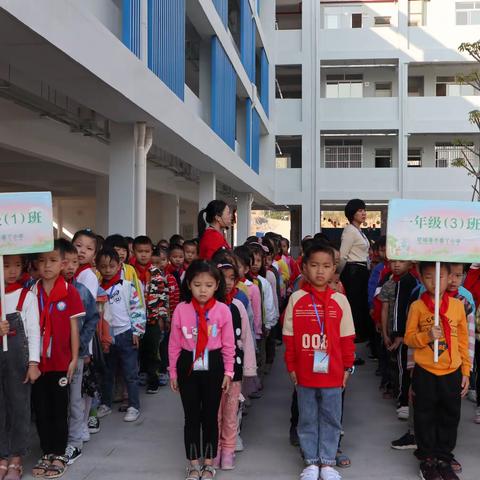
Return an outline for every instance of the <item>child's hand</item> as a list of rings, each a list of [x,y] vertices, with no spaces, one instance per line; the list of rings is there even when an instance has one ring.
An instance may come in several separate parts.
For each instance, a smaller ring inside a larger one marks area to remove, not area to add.
[[[158,321],[159,328],[162,333],[165,329],[165,324],[164,320],[160,318]]]
[[[71,383],[75,372],[77,367],[77,363],[79,363],[75,360],[72,360],[69,365],[67,372],[67,375],[68,383]]]
[[[384,344],[387,349],[390,349],[392,342],[389,336],[385,333],[383,333],[383,340]]]
[[[179,391],[178,385],[178,381],[175,377],[175,379],[170,379],[170,386],[171,390],[175,393],[178,393]]]
[[[8,334],[9,330],[9,322],[7,321],[0,321],[0,336],[3,336]]]
[[[138,349],[139,348],[140,338],[138,335],[132,335],[132,340],[134,348]]]
[[[38,367],[38,364],[34,363],[36,364],[29,364],[29,365],[25,379],[23,383],[25,384],[29,383],[33,384],[41,375],[41,373]]]
[[[91,362],[91,358],[90,356],[86,356],[85,358],[84,356],[84,366],[89,365]]]
[[[461,385],[462,389],[461,392],[461,396],[462,398],[466,396],[468,392],[469,386],[469,377],[464,375],[463,377],[462,375],[462,381]]]
[[[429,333],[429,336],[432,341],[439,340],[442,336],[442,330],[440,326],[432,326],[432,327]]]
[[[346,388],[347,383],[350,376],[350,372],[349,371],[345,371],[344,374],[343,384],[343,388]]]
[[[391,345],[388,349],[390,351],[394,351],[398,349],[401,345],[403,342],[403,338],[401,337],[396,337],[392,344]]]
[[[297,385],[298,383],[296,373],[295,371],[291,371],[293,372],[289,372],[291,373],[289,374],[292,381],[294,385]]]
[[[226,393],[227,393],[230,387],[231,381],[231,377],[227,375],[224,375],[224,378],[222,384],[222,390]]]

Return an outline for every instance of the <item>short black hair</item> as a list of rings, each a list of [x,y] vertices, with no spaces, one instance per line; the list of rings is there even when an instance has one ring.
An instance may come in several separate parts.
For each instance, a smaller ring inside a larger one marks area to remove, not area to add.
[[[95,251],[99,250],[98,249],[98,246],[99,240],[97,235],[90,229],[88,228],[77,231],[72,238],[72,243],[74,243],[79,237],[84,236],[89,238],[95,241]]]
[[[308,249],[310,245],[311,245],[316,242],[315,241],[312,237],[306,237],[308,238],[304,238],[301,243],[302,249],[303,253],[304,252]]]
[[[419,271],[421,275],[423,275],[426,269],[429,268],[436,268],[436,262],[428,261],[423,261],[419,262]],[[450,272],[450,263],[445,262],[441,262],[440,264],[440,268],[444,267],[448,272],[449,274]]]
[[[178,234],[175,234],[170,237],[169,244],[172,248],[173,245],[180,245],[184,240],[183,236],[182,236]]]
[[[169,249],[169,254],[170,254],[175,250],[179,250],[183,252],[184,252],[183,246],[182,246],[179,244],[172,244]]]
[[[281,242],[286,242],[288,248],[290,248],[290,242],[287,238],[283,237],[281,238]]]
[[[386,237],[387,236],[383,235],[382,236],[378,238],[378,239],[375,243],[374,247],[377,249],[378,249],[381,247],[386,247]]]
[[[160,256],[163,254],[168,258],[169,256],[169,249],[162,247],[157,247],[157,251],[158,251],[157,255]]]
[[[350,223],[352,222],[354,217],[357,212],[357,211],[366,209],[366,205],[364,201],[360,199],[351,199],[346,205],[344,210],[345,214],[345,215]]]
[[[302,264],[305,265],[313,254],[321,252],[321,253],[325,253],[331,256],[333,264],[335,261],[335,253],[333,248],[329,245],[321,241],[313,241],[304,252],[302,259]]]
[[[112,234],[114,235],[110,235],[105,239],[104,243],[104,247],[115,248],[122,248],[128,251],[129,245],[128,241],[127,241],[126,237],[123,236],[119,234]]]
[[[238,259],[243,265],[248,267],[249,268],[250,268],[253,262],[253,255],[252,251],[246,246],[245,245],[241,246],[235,247],[233,252]]]
[[[449,265],[450,267],[459,265],[462,266],[462,269],[464,273],[466,270],[466,265],[465,263],[457,262],[449,262]]]
[[[62,258],[64,258],[66,254],[77,254],[77,250],[71,242],[63,238],[59,238],[54,240],[54,251],[59,251],[60,254]]]
[[[193,240],[188,240],[184,242],[183,247],[184,248],[188,246],[192,246],[196,248],[197,254],[199,250],[199,246],[198,243]]]
[[[152,247],[153,250],[153,243],[151,239],[147,236],[143,235],[140,236],[137,236],[133,241],[133,248],[140,245],[148,245]]]
[[[127,242],[129,245],[134,243],[134,238],[130,236],[125,236],[125,238],[127,241]]]
[[[192,302],[192,292],[189,286],[196,276],[202,273],[209,273],[215,280],[219,286],[214,295],[217,300],[221,302],[225,301],[225,283],[224,278],[214,263],[210,261],[200,260],[201,259],[193,261],[186,271],[184,279],[181,287],[182,295],[182,299],[188,303]]]
[[[96,258],[96,264],[100,263],[101,258],[105,257],[105,258],[116,261],[118,263],[120,263],[120,259],[118,254],[117,251],[112,248],[104,247],[106,248],[103,248],[97,253]]]

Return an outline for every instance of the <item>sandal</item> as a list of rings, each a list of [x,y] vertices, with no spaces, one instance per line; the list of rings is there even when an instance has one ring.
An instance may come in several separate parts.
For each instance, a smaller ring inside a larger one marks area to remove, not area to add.
[[[0,465],[0,480],[4,480],[2,479],[6,476],[8,469],[8,463],[7,460],[3,460],[3,461],[7,462],[7,464],[3,465]]]
[[[6,476],[5,475],[4,480],[19,480],[22,478],[23,472],[23,466],[20,464],[11,464],[9,465],[8,466],[8,472]]]
[[[351,465],[351,461],[347,455],[343,454],[341,450],[337,450],[336,460],[336,466],[340,468],[349,468]]]
[[[202,468],[202,474],[201,479],[204,480],[210,480],[215,478],[216,472],[215,468],[211,465],[204,465]],[[207,472],[209,474],[211,474],[211,476],[206,477],[203,475]]]
[[[195,465],[191,464],[187,466],[186,471],[186,476],[185,480],[201,480],[202,469],[200,465],[200,464]],[[195,473],[199,475],[198,476],[193,474]]]
[[[63,456],[54,456],[50,465],[45,473],[44,478],[53,479],[62,477],[65,473],[67,469],[68,459]],[[53,463],[54,461],[60,462],[60,465]]]
[[[462,467],[460,463],[454,458],[453,458],[450,463],[452,470],[456,473],[462,473]]]
[[[32,473],[33,477],[37,478],[40,477],[44,477],[44,476],[48,469],[51,463],[51,459],[52,459],[51,455],[43,455],[41,458],[34,467],[33,466]],[[35,470],[40,470],[40,472],[35,473]]]

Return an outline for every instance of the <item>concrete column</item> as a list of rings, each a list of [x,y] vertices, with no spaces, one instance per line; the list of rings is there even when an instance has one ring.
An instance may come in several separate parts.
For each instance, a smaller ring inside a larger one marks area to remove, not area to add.
[[[180,233],[180,200],[178,195],[162,194],[161,197],[161,215],[160,220],[162,237],[169,239],[174,234]]]
[[[96,217],[95,224],[95,232],[105,237],[108,233],[108,213],[109,191],[109,181],[108,177],[104,176],[98,176],[96,179],[96,202],[95,213]]]
[[[253,195],[249,193],[239,193],[237,203],[237,244],[243,244],[250,234],[251,216],[251,208],[253,201]]]
[[[398,98],[399,102],[399,121],[398,144],[398,188],[401,199],[404,197],[407,190],[407,170],[408,166],[407,162],[408,156],[408,140],[409,134],[407,128],[407,118],[408,114],[407,110],[408,102],[408,63],[402,62],[400,61],[398,69],[399,89],[399,94]]]
[[[312,236],[316,233],[314,229],[315,228],[314,223],[311,205],[310,203],[304,202],[302,206],[301,213],[301,226],[302,238],[308,235],[312,235]]]
[[[290,208],[291,229],[290,232],[290,239],[291,255],[297,256],[299,252],[301,243],[301,214],[299,206],[295,206]]]
[[[57,224],[56,239],[63,238],[63,211],[60,197],[53,200],[54,211],[54,215]]]
[[[199,210],[204,209],[210,201],[216,199],[216,174],[208,172],[203,172],[200,174],[199,195]]]
[[[129,236],[135,236],[135,224],[134,220],[135,208],[135,170],[136,148],[135,128],[134,125],[127,125],[113,124],[111,131],[109,174],[108,213],[108,234],[118,233]]]

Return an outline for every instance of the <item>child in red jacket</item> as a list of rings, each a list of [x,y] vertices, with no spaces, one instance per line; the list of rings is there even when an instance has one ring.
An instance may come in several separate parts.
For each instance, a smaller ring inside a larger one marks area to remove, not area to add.
[[[332,290],[328,285],[335,271],[334,251],[324,244],[314,243],[303,253],[302,268],[305,281],[301,289],[291,295],[286,311],[283,329],[284,341],[286,347],[285,358],[287,368],[296,387],[298,396],[299,414],[298,434],[306,465],[301,477],[304,480],[337,480],[341,478],[338,472],[333,469],[341,430],[342,391],[352,370],[355,350],[354,342],[355,332],[350,306],[345,296]]]

